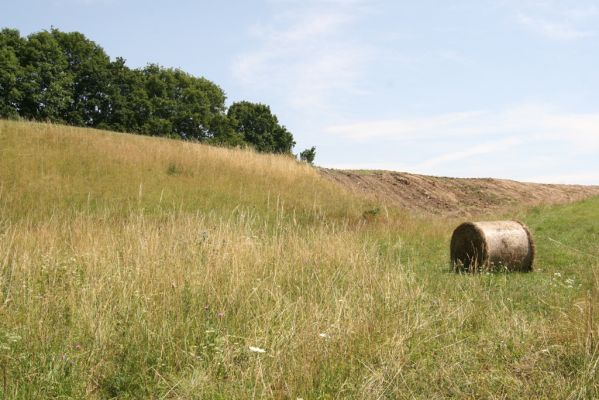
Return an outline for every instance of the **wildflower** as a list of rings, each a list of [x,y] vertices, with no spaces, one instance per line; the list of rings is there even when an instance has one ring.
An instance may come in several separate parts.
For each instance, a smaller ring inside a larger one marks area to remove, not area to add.
[[[330,338],[330,336],[326,333],[320,333],[319,336],[323,338]]]
[[[260,353],[264,353],[267,351],[264,349],[258,347],[250,346],[249,345],[249,350],[252,352]]]
[[[217,314],[217,315],[219,318],[223,318],[225,314],[224,315],[224,311],[223,313],[222,311]]]

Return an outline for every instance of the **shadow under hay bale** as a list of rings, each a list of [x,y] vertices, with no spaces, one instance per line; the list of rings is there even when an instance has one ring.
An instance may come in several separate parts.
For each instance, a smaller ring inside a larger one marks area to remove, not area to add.
[[[453,267],[456,271],[466,271],[470,272],[483,271],[516,271],[527,272],[532,270],[535,253],[535,247],[531,234],[525,225],[517,221],[486,221],[484,222],[466,222],[457,227],[453,233],[450,246],[450,256]]]

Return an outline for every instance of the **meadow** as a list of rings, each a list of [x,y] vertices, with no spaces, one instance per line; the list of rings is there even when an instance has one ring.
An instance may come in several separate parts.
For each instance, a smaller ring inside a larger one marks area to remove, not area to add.
[[[351,193],[323,178],[316,169],[286,156],[267,155],[171,140],[37,123],[0,121],[0,391],[2,398],[187,399],[271,398],[275,399],[530,398],[599,399],[599,197],[561,206],[520,207],[499,215],[481,215],[476,218],[517,218],[528,224],[536,241],[537,257],[533,273],[455,274],[449,266],[449,238],[461,219],[416,214]]]

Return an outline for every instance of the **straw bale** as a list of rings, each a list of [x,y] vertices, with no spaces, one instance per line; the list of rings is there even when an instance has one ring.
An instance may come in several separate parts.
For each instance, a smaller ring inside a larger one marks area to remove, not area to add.
[[[517,221],[483,221],[481,222],[466,222],[457,227],[453,233],[450,246],[450,255],[453,268],[459,271],[486,271],[490,270],[517,271],[532,271],[535,252],[535,246],[529,230],[525,225]]]

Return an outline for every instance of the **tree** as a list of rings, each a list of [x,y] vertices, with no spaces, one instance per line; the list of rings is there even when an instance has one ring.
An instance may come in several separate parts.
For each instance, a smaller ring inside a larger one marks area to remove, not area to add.
[[[19,52],[19,57],[22,70],[22,80],[17,84],[22,95],[20,106],[20,115],[26,118],[64,122],[66,113],[72,103],[72,89],[73,77],[68,72],[68,62],[58,42],[50,32],[44,31],[29,35]]]
[[[162,131],[155,131],[149,128],[149,133],[160,134],[170,134],[180,137],[199,140],[204,140],[209,138],[210,127],[215,116],[224,116],[226,94],[218,86],[203,78],[198,78],[177,69],[163,68],[155,64],[151,64],[142,70],[145,81],[145,89],[151,105],[151,114],[149,121],[156,126],[161,126]]]
[[[261,152],[290,153],[295,143],[291,134],[284,126],[280,125],[276,116],[271,113],[270,107],[266,105],[244,101],[233,103],[229,109],[227,114],[235,130],[243,136],[244,141],[253,146],[256,150]]]
[[[109,72],[110,59],[101,47],[78,32],[65,33],[53,28],[50,33],[59,45],[67,64],[66,71],[71,77],[71,97],[70,106],[63,117],[66,122],[75,125],[97,127],[106,122],[109,106],[109,98],[107,92],[110,77]]]
[[[316,149],[314,146],[309,149],[307,149],[303,150],[300,154],[300,160],[306,162],[310,164],[313,164],[315,157],[316,153]]]
[[[101,126],[104,129],[111,129],[123,132],[144,133],[144,125],[151,115],[151,104],[148,98],[144,85],[144,74],[139,70],[132,70],[127,67],[123,58],[118,57],[115,61],[110,63],[108,68],[109,72],[109,78],[106,90],[109,105],[106,114],[105,118],[106,124]]]
[[[245,147],[246,143],[241,133],[240,133],[235,130],[231,121],[225,114],[217,114],[212,117],[208,134],[208,139],[209,143],[222,146],[239,147]]]
[[[18,55],[23,43],[18,30],[4,29],[0,33],[0,117],[7,118],[13,118],[19,115],[20,109],[20,103],[22,94],[17,85],[22,78],[22,72]]]

